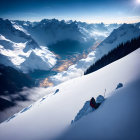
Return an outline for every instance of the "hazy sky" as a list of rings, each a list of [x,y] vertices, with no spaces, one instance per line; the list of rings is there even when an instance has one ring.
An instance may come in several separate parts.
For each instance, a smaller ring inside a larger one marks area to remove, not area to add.
[[[131,23],[132,22],[136,22],[140,21],[140,0],[0,0],[0,17],[4,18],[15,19],[25,20],[36,21],[40,20],[44,18],[49,18],[49,19],[53,18],[69,20],[71,19],[73,20],[77,20],[84,21],[92,23],[98,22],[113,23],[115,22],[120,23],[127,22]]]

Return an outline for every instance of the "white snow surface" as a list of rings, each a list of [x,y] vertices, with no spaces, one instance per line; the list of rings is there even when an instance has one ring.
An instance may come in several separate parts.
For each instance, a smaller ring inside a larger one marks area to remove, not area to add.
[[[34,42],[30,40],[24,43],[16,43],[8,39],[7,39],[2,35],[0,35],[0,54],[2,55],[11,62],[12,66],[15,66],[15,68],[17,68],[23,71],[24,72],[32,71],[36,69],[43,70],[48,70],[53,67],[56,63],[56,59],[54,54],[47,49],[47,47],[42,46],[38,47]],[[6,62],[1,59],[0,62],[1,63],[5,65],[11,66],[8,62]]]
[[[44,46],[40,46],[41,49],[36,49],[32,50],[29,56],[21,65],[21,70],[23,70],[25,72],[37,70],[48,70],[54,66],[55,65],[57,60],[56,59],[55,55],[51,52],[45,47]]]
[[[14,28],[18,30],[22,31],[27,34],[29,35],[27,31],[21,26],[17,24],[16,23],[11,21],[11,23],[12,23]]]
[[[122,123],[126,126],[128,122],[128,128],[136,126],[131,123],[129,124],[130,118],[128,110],[123,112],[121,108],[123,105],[123,99],[124,101],[124,106],[132,110],[131,113],[135,113],[134,107],[130,106],[131,104],[130,98],[136,98],[137,92],[138,92],[133,85],[134,81],[140,80],[140,61],[138,61],[140,56],[140,48],[134,52],[123,58],[95,72],[88,75],[73,79],[61,84],[53,88],[58,92],[53,92],[30,106],[24,109],[20,112],[11,117],[11,118],[0,125],[0,138],[3,140],[12,140],[10,139],[19,140],[50,140],[55,138],[61,134],[69,126],[71,122],[79,111],[83,106],[85,102],[91,99],[92,96],[96,98],[99,94],[103,95],[106,88],[106,92],[107,90],[105,97],[109,97],[113,94],[120,94],[119,90],[126,93],[123,94],[127,94],[125,91],[131,90],[128,94],[129,97],[127,101],[123,95],[121,95],[115,98],[115,96],[102,105],[102,109],[98,110],[95,116],[99,116],[101,114],[105,114],[106,110],[107,112],[106,116],[100,116],[100,120],[104,121],[115,124],[113,119],[110,120],[110,116],[112,116],[116,111],[124,115],[118,115],[117,121],[124,119],[120,119],[125,117],[126,121]],[[102,130],[101,134],[107,132],[113,135],[115,131],[118,127],[113,126],[114,129],[106,129]],[[115,87],[121,82],[124,86],[123,90],[119,89],[116,93]],[[114,99],[114,107],[114,112],[112,108],[111,111],[107,110],[113,101]],[[89,121],[87,121],[86,129],[89,130],[87,126],[88,126],[90,120],[92,120],[93,113],[89,116]],[[119,105],[119,100],[122,96],[119,107],[120,111],[118,111],[117,105],[115,107],[116,101]],[[77,132],[80,132],[85,128],[78,129],[79,128],[77,123],[77,129],[74,129]],[[87,120],[83,120],[83,122],[79,123],[79,126],[83,126]],[[92,131],[86,131],[85,130],[85,134],[91,134]],[[45,90],[40,89],[40,92],[45,92]],[[96,123],[96,118],[95,118],[92,122]],[[121,127],[119,131],[121,135],[122,134]],[[140,99],[137,97],[136,102]],[[98,131],[101,127],[97,127]],[[132,85],[129,89],[129,84]],[[132,105],[135,103],[132,101]],[[77,138],[80,134],[78,133]],[[133,89],[135,90],[133,94]],[[134,120],[135,115],[133,115]],[[97,126],[99,124],[94,124]],[[125,131],[128,132],[128,129]],[[80,133],[83,137],[83,134]],[[128,101],[130,101],[128,105]],[[139,82],[136,83],[139,84]]]

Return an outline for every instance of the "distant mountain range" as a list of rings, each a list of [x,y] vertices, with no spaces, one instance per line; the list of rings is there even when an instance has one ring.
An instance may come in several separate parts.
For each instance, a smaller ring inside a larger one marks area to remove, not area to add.
[[[5,20],[1,18],[0,21],[0,63],[5,65],[14,67],[14,68],[22,70],[23,72],[27,72],[37,70],[48,70],[55,65],[57,60],[55,54],[62,55],[66,58],[68,54],[72,55],[76,53],[81,53],[86,50],[90,47],[98,40],[102,40],[109,35],[112,30],[120,26],[120,25],[116,24],[112,24],[108,25],[102,23],[100,24],[89,24],[81,22],[71,21],[61,21],[54,19],[51,20],[45,19],[39,22],[20,21],[16,20],[12,21],[7,19]]]

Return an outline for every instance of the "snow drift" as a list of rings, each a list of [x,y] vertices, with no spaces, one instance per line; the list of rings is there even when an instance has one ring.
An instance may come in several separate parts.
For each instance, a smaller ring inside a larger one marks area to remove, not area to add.
[[[125,140],[123,139],[131,140],[136,139],[134,140],[139,140],[140,138],[140,125],[139,127],[140,121],[140,113],[139,108],[140,96],[139,92],[140,88],[140,79],[132,83],[127,85],[127,86],[120,90],[117,90],[113,93],[114,95],[107,99],[100,107],[100,108],[85,116],[78,121],[72,124],[72,125],[65,134],[58,139],[62,140],[94,140]]]

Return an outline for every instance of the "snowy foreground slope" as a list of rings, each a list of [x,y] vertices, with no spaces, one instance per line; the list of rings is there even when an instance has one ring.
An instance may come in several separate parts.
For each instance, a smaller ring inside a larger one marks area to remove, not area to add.
[[[99,109],[85,116],[80,120],[76,123],[75,123],[68,129],[69,130],[58,139],[62,140],[139,140],[140,138],[140,112],[139,108],[140,100],[140,93],[139,95],[140,87],[140,79],[134,82],[129,84],[125,87],[121,89],[114,92],[114,96],[112,96],[105,101]]]
[[[76,138],[79,138],[79,132],[83,136],[84,134],[89,135],[93,138],[94,136],[91,131],[85,131],[85,133],[82,132],[85,128],[78,129],[80,125],[82,127],[87,122],[85,129],[89,130],[88,125],[91,120],[91,124],[95,123],[94,125],[98,127],[96,133],[101,127],[100,125],[99,128],[97,123],[102,124],[105,124],[102,130],[101,134],[103,137],[103,132],[107,133],[108,138],[112,138],[110,135],[116,134],[118,130],[118,138],[120,138],[123,131],[120,131],[127,126],[126,132],[130,135],[128,132],[131,128],[135,128],[135,125],[139,125],[135,121],[135,116],[137,118],[137,113],[139,113],[138,106],[139,96],[138,94],[140,88],[136,86],[139,85],[140,75],[140,61],[138,61],[140,56],[140,48],[134,52],[123,58],[95,72],[88,75],[73,79],[62,84],[54,88],[52,93],[36,102],[36,103],[24,109],[20,112],[11,117],[10,119],[0,125],[0,138],[3,140],[12,140],[10,139],[19,140],[44,140],[53,139],[59,136],[69,126],[71,122],[75,117],[86,101],[90,100],[92,96],[96,97],[100,94],[104,95],[103,94],[106,88],[106,98],[112,94],[116,96],[108,98],[96,112],[92,113],[86,117],[84,117],[78,122],[73,124],[74,129],[77,133]],[[118,121],[122,121],[125,126],[120,128],[118,122],[118,128],[115,123],[116,119]],[[120,82],[124,84],[124,88],[116,90],[115,89]],[[114,126],[106,128],[107,122],[114,124]],[[116,112],[120,113],[114,119],[110,119]],[[72,130],[67,134],[75,134]],[[40,92],[47,92],[47,88],[46,91],[40,89]],[[122,110],[122,105],[126,109],[128,110]],[[134,130],[131,135],[135,136]],[[110,107],[114,105],[114,110]],[[95,127],[90,125],[90,129]],[[68,137],[73,138],[73,136],[68,135]],[[127,95],[126,91],[130,91]],[[95,137],[97,139],[102,137]],[[106,123],[103,123],[105,119]],[[109,129],[113,127],[115,129]],[[101,135],[97,133],[97,136]],[[136,103],[134,102],[136,98]],[[96,118],[98,121],[96,123]],[[137,133],[139,129],[135,132]],[[115,104],[118,103],[118,106]],[[99,123],[99,119],[101,122]],[[97,119],[96,116],[99,118]],[[105,115],[106,116],[100,116]]]

